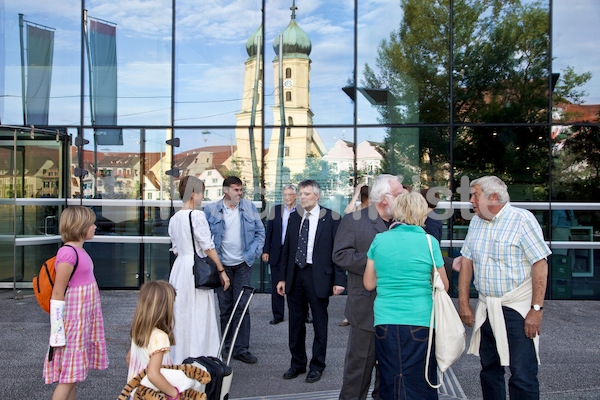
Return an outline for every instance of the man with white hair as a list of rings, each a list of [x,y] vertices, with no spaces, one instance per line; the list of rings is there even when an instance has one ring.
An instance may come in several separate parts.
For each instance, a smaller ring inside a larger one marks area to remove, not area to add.
[[[350,330],[344,366],[343,383],[339,398],[347,400],[366,399],[376,359],[375,352],[374,320],[373,307],[376,291],[369,291],[364,288],[363,277],[367,261],[367,252],[376,234],[387,231],[393,217],[393,204],[396,197],[403,192],[403,187],[397,176],[389,175],[380,175],[375,180],[370,193],[371,204],[367,207],[345,215],[340,223],[335,239],[333,251],[333,261],[348,272],[348,294],[345,315],[350,323]],[[378,399],[378,380],[377,375],[372,398]]]
[[[459,314],[466,325],[474,327],[468,353],[479,355],[482,367],[480,378],[484,399],[506,399],[504,374],[506,365],[510,367],[509,394],[512,399],[539,399],[538,367],[539,361],[538,345],[543,313],[543,304],[547,281],[548,266],[546,259],[551,252],[544,240],[541,227],[531,212],[510,206],[506,183],[494,176],[486,176],[472,181],[470,201],[476,214],[471,221],[461,252],[463,257],[459,278]],[[474,273],[474,286],[479,293],[479,302],[474,313],[469,303],[469,287]]]

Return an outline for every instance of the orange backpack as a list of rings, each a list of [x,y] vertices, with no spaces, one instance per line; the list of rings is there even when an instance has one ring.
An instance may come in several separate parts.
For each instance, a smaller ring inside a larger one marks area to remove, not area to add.
[[[41,268],[39,275],[33,278],[33,286],[35,295],[40,306],[46,313],[50,313],[50,302],[56,275],[55,266],[56,255],[46,261]],[[64,245],[73,248],[77,258],[73,270],[69,279],[70,280],[78,265],[78,254],[74,247],[70,245]]]

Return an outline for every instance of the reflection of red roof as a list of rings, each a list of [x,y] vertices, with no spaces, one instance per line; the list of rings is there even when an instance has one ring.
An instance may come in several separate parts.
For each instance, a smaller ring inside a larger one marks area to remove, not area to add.
[[[600,120],[599,113],[600,115],[600,104],[586,105],[581,105],[568,103],[564,104],[559,104],[555,106],[561,108],[563,114],[565,118],[555,122],[567,122],[571,123],[580,122],[599,122]]]

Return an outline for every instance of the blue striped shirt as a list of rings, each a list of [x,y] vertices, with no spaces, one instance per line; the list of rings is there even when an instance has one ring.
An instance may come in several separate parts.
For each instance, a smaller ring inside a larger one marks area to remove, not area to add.
[[[474,279],[474,285],[479,292],[486,296],[500,297],[519,286],[526,279],[531,275],[531,268],[534,263],[547,257],[551,252],[544,240],[542,230],[538,222],[530,211],[513,207],[508,202],[490,222],[476,216],[471,220],[466,238],[460,254],[473,261]]]

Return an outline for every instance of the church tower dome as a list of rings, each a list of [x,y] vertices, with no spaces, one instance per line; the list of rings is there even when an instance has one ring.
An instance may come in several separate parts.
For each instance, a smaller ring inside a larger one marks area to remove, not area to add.
[[[275,38],[273,42],[273,47],[276,55],[274,60],[278,60],[279,56],[280,36],[283,36],[283,58],[292,58],[309,59],[309,57],[312,47],[311,41],[307,34],[300,28],[296,22],[295,12],[297,8],[294,1],[292,7],[289,8],[292,9],[291,20],[287,27],[278,35]]]
[[[262,40],[262,24],[250,37],[247,41],[246,45],[246,49],[249,56],[249,60],[257,59],[256,58],[256,56],[259,51],[258,46],[259,41]]]

